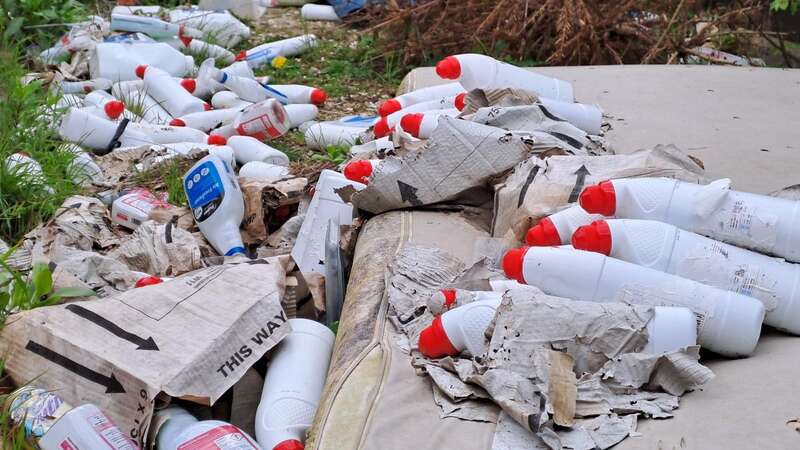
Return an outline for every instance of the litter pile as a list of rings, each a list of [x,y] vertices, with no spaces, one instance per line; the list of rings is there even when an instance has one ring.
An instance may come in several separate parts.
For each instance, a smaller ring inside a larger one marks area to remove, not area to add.
[[[312,86],[271,84],[252,69],[281,63],[316,44],[313,34],[272,42],[235,54],[229,50],[249,35],[249,28],[228,11],[194,8],[116,7],[108,20],[96,16],[78,25],[39,58],[60,70],[30,76],[50,80],[49,88],[62,94],[55,108],[42,107],[79,169],[75,179],[97,195],[70,196],[51,220],[28,234],[13,256],[15,267],[26,270],[41,262],[51,267],[53,288],[80,288],[95,295],[15,314],[0,332],[5,369],[19,388],[5,405],[42,449],[302,449],[325,386],[331,360],[347,345],[334,346],[336,324],[343,315],[349,260],[362,224],[392,210],[441,209],[467,211],[491,224],[492,238],[474,243],[484,257],[472,266],[436,247],[407,243],[394,255],[386,274],[386,317],[405,338],[410,364],[433,382],[433,401],[447,418],[497,423],[499,410],[516,422],[522,440],[555,449],[606,449],[633,434],[638,419],[671,417],[682,395],[709,382],[714,374],[700,363],[700,347],[728,357],[745,357],[755,350],[763,323],[800,334],[800,302],[795,302],[798,254],[797,201],[733,191],[725,179],[707,184],[701,164],[669,145],[617,156],[603,137],[605,126],[601,107],[576,102],[572,84],[478,54],[457,54],[440,60],[435,70],[445,83],[403,94],[379,104],[377,116],[349,116],[326,122],[314,121],[327,93]],[[308,177],[292,171],[287,155],[266,143],[298,127],[310,149],[349,146],[350,162]],[[136,186],[136,175],[178,162],[187,208],[151,186]],[[36,161],[20,153],[11,158],[22,170],[37,171]],[[306,10],[306,15],[342,13],[330,7]]]

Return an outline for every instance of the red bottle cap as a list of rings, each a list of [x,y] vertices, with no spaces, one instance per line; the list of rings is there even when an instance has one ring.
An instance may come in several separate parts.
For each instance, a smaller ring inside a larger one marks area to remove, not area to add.
[[[572,237],[572,244],[575,249],[590,251],[600,253],[607,256],[611,253],[612,237],[608,223],[604,220],[597,220],[591,224],[579,227],[574,233]]]
[[[402,128],[413,136],[415,137],[419,137],[421,123],[424,117],[424,113],[413,113],[411,114],[407,114],[403,116],[400,122]]]
[[[196,79],[186,78],[182,79],[180,83],[183,88],[190,93],[194,93],[196,89]]]
[[[236,55],[235,60],[238,61],[245,60],[247,56],[246,50],[243,50]]]
[[[204,103],[204,109],[205,111],[209,111],[214,109],[210,104],[206,103]]]
[[[418,347],[422,354],[429,358],[438,358],[449,355],[452,356],[458,355],[460,352],[453,346],[446,333],[443,326],[441,316],[436,316],[431,325],[423,330],[420,334]]]
[[[286,440],[281,442],[274,446],[272,450],[304,450],[304,445],[300,441],[293,439],[289,439],[291,440]]]
[[[506,276],[519,282],[525,284],[523,273],[523,264],[525,255],[530,247],[521,247],[519,248],[509,250],[503,257],[502,265]]]
[[[185,121],[179,118],[174,118],[176,119],[172,119],[169,123],[170,126],[183,127],[185,127],[186,126]]]
[[[373,170],[372,164],[366,160],[355,160],[357,161],[352,161],[345,166],[343,173],[348,180],[355,181],[364,184],[368,184],[368,179],[371,175]]]
[[[158,284],[164,282],[161,278],[157,276],[149,276],[139,279],[135,284],[135,288],[139,288],[152,285]]]
[[[225,145],[227,144],[227,140],[224,136],[215,134],[211,134],[213,135],[209,135],[207,140],[207,144],[212,145]]]
[[[136,67],[135,72],[136,76],[141,79],[144,77],[146,70],[148,66],[146,65],[140,65]]]
[[[616,208],[616,197],[614,187],[612,181],[603,181],[596,185],[587,187],[582,191],[579,197],[579,205],[586,211],[593,214],[600,214],[606,216],[614,216]]]
[[[402,106],[398,100],[394,99],[389,99],[380,104],[378,108],[378,112],[381,117],[385,117],[394,112],[401,110]]]
[[[538,224],[530,228],[526,234],[525,241],[529,246],[557,246],[562,244],[562,241],[557,229],[550,218],[546,217],[541,219]]]
[[[461,66],[459,61],[456,57],[452,56],[448,56],[439,62],[436,66],[436,72],[441,78],[454,80],[459,78],[461,74]]]
[[[458,94],[455,98],[454,102],[454,106],[460,111],[464,109],[465,105],[465,99],[467,94],[466,92],[464,93]]]
[[[113,119],[117,119],[121,115],[122,115],[125,109],[125,105],[122,101],[116,100],[111,100],[104,105],[104,109],[105,113],[109,118]]]
[[[383,117],[383,118],[379,119],[377,123],[374,126],[373,131],[376,138],[381,138],[390,134],[392,130],[389,128],[387,118]]]
[[[320,105],[324,104],[327,99],[327,92],[322,89],[314,88],[311,92],[310,96],[310,100],[312,104],[316,105]]]
[[[453,289],[443,289],[440,291],[444,299],[443,305],[445,309],[449,309],[455,304],[456,298],[456,291]]]

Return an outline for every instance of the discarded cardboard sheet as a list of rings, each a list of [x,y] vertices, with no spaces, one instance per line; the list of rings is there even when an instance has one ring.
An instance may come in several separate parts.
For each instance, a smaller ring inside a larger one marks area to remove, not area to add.
[[[271,182],[258,179],[241,178],[239,182],[243,194],[245,207],[244,218],[242,222],[243,231],[242,236],[246,244],[259,244],[265,241],[269,235],[267,224],[268,220],[268,210],[299,203],[309,181],[305,178],[293,178],[286,180]]]
[[[246,370],[287,334],[291,329],[280,306],[285,273],[283,262],[273,259],[248,261],[212,267],[189,273],[168,282],[128,291],[110,298],[41,308],[20,313],[10,320],[0,334],[0,346],[6,358],[6,369],[14,382],[21,384],[36,378],[38,386],[57,391],[64,400],[72,404],[93,403],[99,407],[129,436],[140,443],[147,434],[156,396],[160,393],[210,405],[242,377]]]
[[[492,236],[520,241],[530,227],[543,217],[556,212],[565,206],[576,202],[583,187],[613,178],[646,177],[668,177],[691,182],[705,182],[704,171],[694,160],[673,146],[659,146],[649,150],[640,150],[627,155],[587,156],[551,156],[545,159],[531,158],[518,165],[504,183],[496,187],[493,229]]]
[[[158,224],[153,221],[146,221],[137,228],[133,234],[121,241],[118,247],[106,255],[111,258],[123,262],[131,269],[155,275],[173,277],[202,267],[200,248],[191,233],[187,231],[174,226],[171,221],[164,224]]]
[[[56,251],[52,253],[53,258],[49,264],[53,273],[55,287],[84,287],[94,290],[98,297],[103,298],[123,292],[133,288],[138,280],[149,275],[149,273],[132,270],[126,264],[111,257],[105,256],[99,253],[74,249],[69,247],[57,247]]]
[[[15,251],[9,254],[5,262],[8,266],[15,270],[26,271],[32,267],[33,261],[31,250],[33,243],[30,241],[24,241],[21,245],[15,249]],[[11,248],[6,242],[0,239],[0,255],[6,254]]]
[[[566,154],[574,152],[573,148],[549,134],[541,132],[512,132],[459,119],[442,116],[439,121],[439,125],[421,149],[409,153],[401,159],[399,169],[392,171],[381,170],[375,174],[367,187],[352,196],[353,204],[359,208],[374,213],[379,213],[394,209],[423,206],[457,199],[462,194],[469,192],[465,204],[474,204],[474,190],[485,188],[490,180],[532,156],[548,151]]]

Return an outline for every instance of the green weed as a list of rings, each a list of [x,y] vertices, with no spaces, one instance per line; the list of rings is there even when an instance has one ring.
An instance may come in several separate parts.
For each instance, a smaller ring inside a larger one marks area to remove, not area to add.
[[[66,26],[41,26],[44,25],[73,23],[84,19],[87,15],[86,7],[80,2],[76,0],[5,0],[0,3],[0,30],[4,30],[2,38],[16,43],[35,44],[50,47],[58,37],[66,31]]]
[[[350,148],[349,146],[345,145],[331,145],[326,148],[325,154],[315,154],[311,156],[311,159],[317,161],[330,162],[336,164],[340,164],[347,160]]]

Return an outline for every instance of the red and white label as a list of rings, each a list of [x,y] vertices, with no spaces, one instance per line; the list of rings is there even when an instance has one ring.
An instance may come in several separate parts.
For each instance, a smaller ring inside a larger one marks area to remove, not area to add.
[[[226,424],[214,428],[190,440],[179,445],[177,450],[258,450],[258,448],[246,435],[233,425]]]
[[[99,413],[87,417],[86,419],[101,439],[108,444],[109,448],[116,450],[136,450],[138,447],[129,440],[113,423],[105,414]]]

